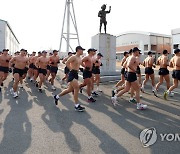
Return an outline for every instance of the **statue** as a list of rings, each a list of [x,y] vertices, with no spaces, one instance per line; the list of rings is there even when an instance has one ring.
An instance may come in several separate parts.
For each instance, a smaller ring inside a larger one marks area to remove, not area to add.
[[[104,11],[106,10],[106,6],[104,3],[101,7],[101,9],[98,14],[98,17],[100,17],[100,26],[99,30],[101,34],[101,29],[103,23],[104,25],[104,29],[106,35],[106,27],[107,23],[106,18],[106,14],[111,12],[111,6],[109,6],[109,11]]]

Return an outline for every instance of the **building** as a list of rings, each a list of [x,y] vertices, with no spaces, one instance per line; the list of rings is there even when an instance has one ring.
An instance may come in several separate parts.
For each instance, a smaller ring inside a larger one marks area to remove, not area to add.
[[[117,35],[116,40],[116,50],[117,58],[120,59],[121,59],[124,51],[127,51],[136,46],[141,49],[142,53],[142,55],[147,55],[148,50],[149,51],[152,51],[155,55],[156,59],[160,53],[161,54],[164,49],[168,50],[169,53],[171,53],[171,36],[169,35],[160,34],[148,32],[138,32],[134,31],[132,32],[127,32]]]
[[[172,54],[174,50],[175,49],[180,48],[180,28],[176,29],[174,29],[171,31],[172,37]]]
[[[9,53],[12,54],[17,51],[19,50],[19,42],[8,22],[0,19],[0,51],[2,51],[4,49],[9,49]]]

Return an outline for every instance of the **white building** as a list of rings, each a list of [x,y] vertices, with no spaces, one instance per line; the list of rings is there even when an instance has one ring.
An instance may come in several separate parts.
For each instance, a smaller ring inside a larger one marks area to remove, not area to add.
[[[11,28],[8,22],[0,19],[0,51],[2,51],[4,49],[9,49],[9,53],[12,54],[17,51],[19,50],[19,42],[17,38]]]
[[[142,55],[146,55],[148,51],[152,51],[155,55],[161,54],[164,49],[168,50],[169,53],[171,53],[171,37],[170,35],[160,34],[148,32],[141,32],[131,31],[133,32],[128,32],[122,33],[118,35],[117,34],[116,41],[116,50],[117,56],[122,54],[125,51],[129,51],[131,48],[136,47],[140,48],[142,52]]]
[[[174,29],[171,31],[172,37],[172,52],[175,50],[173,49],[180,48],[180,28],[176,29]]]

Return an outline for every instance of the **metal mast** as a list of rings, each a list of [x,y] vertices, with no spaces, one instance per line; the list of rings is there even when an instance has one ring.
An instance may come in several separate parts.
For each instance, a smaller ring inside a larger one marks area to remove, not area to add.
[[[73,52],[73,49],[70,43],[70,40],[73,39],[77,39],[78,43],[78,45],[80,45],[78,32],[76,20],[74,9],[73,0],[66,0],[65,5],[64,15],[63,20],[62,29],[60,43],[59,51],[61,52],[62,42],[63,38],[66,42],[66,52],[69,52],[70,48]],[[71,33],[70,30],[71,26],[70,28],[70,25],[72,21],[75,31],[75,33]],[[64,32],[65,22],[67,27],[66,32]]]

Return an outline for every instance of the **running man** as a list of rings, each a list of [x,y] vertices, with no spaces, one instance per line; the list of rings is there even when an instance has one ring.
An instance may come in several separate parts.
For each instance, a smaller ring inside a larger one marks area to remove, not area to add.
[[[100,75],[100,66],[102,66],[102,65],[101,61],[100,61],[103,56],[101,53],[98,53],[97,56],[98,57],[94,60],[92,72],[94,77],[93,77],[95,84],[96,82],[97,87],[97,91],[101,92],[103,91],[99,89]]]
[[[39,84],[36,84],[36,87],[38,87],[39,92],[43,93],[42,92],[42,88],[41,87],[45,80],[47,72],[47,66],[49,63],[49,58],[45,57],[47,56],[47,52],[46,51],[42,51],[42,56],[38,58],[35,64],[38,69],[40,81],[39,80]]]
[[[129,55],[129,54],[126,50],[124,53],[124,56],[121,62],[121,67],[122,65],[121,71],[121,80],[115,85],[116,89],[117,87],[123,85],[125,82],[125,75],[124,77],[125,71],[125,67],[123,65],[124,64],[126,60]]]
[[[10,50],[6,49],[3,49],[3,52],[0,56],[0,86],[2,86],[3,86],[3,81],[5,81],[7,77],[10,70],[9,69],[9,63],[11,59],[11,56],[8,55],[8,51]],[[0,91],[1,91],[1,87],[0,87]]]
[[[140,52],[140,50],[136,47],[133,48],[133,52],[132,56],[130,56],[127,60],[127,81],[125,81],[125,88],[122,90],[117,94],[115,94],[115,96],[111,98],[114,105],[117,104],[117,97],[123,96],[122,95],[130,90],[130,88],[134,88],[132,89],[134,90],[136,94],[137,108],[138,110],[142,110],[147,108],[147,105],[145,105],[141,103],[140,102],[140,89],[139,84],[137,80],[137,76],[136,73],[137,67],[139,64],[139,62],[137,58],[139,56]]]
[[[73,92],[74,99],[75,109],[76,110],[80,112],[84,111],[86,109],[80,105],[78,99],[79,88],[78,79],[78,74],[79,68],[82,62],[81,57],[79,56],[83,55],[83,51],[86,50],[80,46],[77,46],[76,49],[76,54],[72,56],[67,60],[66,65],[70,70],[68,77],[68,88],[64,90],[59,94],[54,96],[55,104],[58,105],[58,101],[60,97],[67,94],[71,92]]]
[[[97,50],[96,50],[92,48],[91,48],[86,52],[88,52],[88,56],[85,56],[82,60],[82,64],[80,64],[84,67],[83,72],[83,77],[84,81],[81,85],[80,83],[80,89],[85,86],[87,86],[87,90],[86,90],[88,97],[88,102],[94,102],[96,101],[93,97],[92,95],[98,95],[97,93],[93,91],[93,80],[92,73],[93,61],[93,57],[95,54]]]
[[[155,87],[155,80],[154,71],[152,67],[155,67],[154,62],[153,54],[150,50],[148,53],[148,57],[143,61],[143,65],[145,68],[145,79],[142,84],[141,90],[144,92],[144,87],[149,79],[150,77],[152,84],[152,91],[154,91]]]
[[[58,69],[58,65],[60,62],[58,54],[58,51],[57,50],[53,50],[53,54],[49,59],[51,66],[50,67],[51,79],[49,80],[51,84],[52,88],[51,86],[52,90],[56,90],[56,88],[54,86],[54,80],[56,76]]]
[[[28,79],[30,79],[31,80],[33,76],[34,72],[33,74],[34,71],[33,68],[34,70],[33,57],[35,57],[36,53],[37,52],[33,51],[31,56],[29,58],[29,66],[28,75]]]
[[[169,66],[173,68],[174,69],[172,75],[173,81],[173,85],[165,92],[164,93],[164,99],[167,99],[167,97],[170,93],[171,95],[172,90],[178,87],[178,83],[180,79],[180,49],[175,49],[174,53],[175,55],[175,56],[171,58]]]
[[[62,78],[62,84],[66,83],[63,81],[68,79],[68,74],[70,70],[69,70],[67,66],[65,66],[64,71],[65,76]],[[68,52],[68,56],[63,59],[62,63],[65,64],[68,59],[73,55],[72,52]]]
[[[156,84],[154,92],[154,94],[157,98],[157,92],[160,86],[163,82],[164,78],[165,79],[167,88],[167,91],[170,87],[170,83],[169,70],[167,69],[168,65],[168,58],[167,54],[168,56],[168,52],[169,51],[165,50],[163,51],[163,55],[159,57],[157,61],[157,65],[160,65],[159,74],[160,78],[159,76],[159,82]]]
[[[29,60],[26,56],[27,50],[23,49],[20,50],[20,55],[19,55],[15,57],[10,60],[10,65],[11,67],[13,63],[14,65],[13,74],[14,78],[14,82],[13,87],[10,91],[14,98],[17,98],[18,96],[17,91],[19,82],[23,79],[24,71],[25,73],[25,68],[28,64]]]

